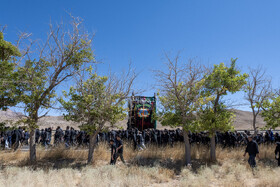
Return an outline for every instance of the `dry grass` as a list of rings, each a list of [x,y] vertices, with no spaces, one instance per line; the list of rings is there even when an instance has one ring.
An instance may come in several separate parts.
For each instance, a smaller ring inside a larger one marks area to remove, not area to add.
[[[119,161],[116,166],[109,166],[110,151],[108,145],[102,144],[96,148],[94,156],[96,161],[93,166],[85,166],[85,162],[87,157],[87,151],[79,149],[71,149],[57,148],[46,151],[40,147],[37,152],[38,163],[35,165],[29,165],[27,160],[28,156],[28,152],[16,151],[2,151],[0,154],[0,159],[2,167],[0,171],[0,186],[274,186],[280,186],[280,168],[277,167],[274,158],[274,146],[260,146],[261,154],[258,163],[258,168],[252,172],[247,163],[247,158],[243,158],[244,148],[226,149],[217,148],[217,153],[218,163],[212,164],[208,162],[209,154],[208,148],[203,146],[195,146],[192,148],[193,168],[182,167],[184,152],[183,145],[178,144],[174,147],[161,148],[155,147],[150,147],[141,152],[133,151],[130,146],[126,145],[124,154],[125,160],[129,163],[125,166]]]

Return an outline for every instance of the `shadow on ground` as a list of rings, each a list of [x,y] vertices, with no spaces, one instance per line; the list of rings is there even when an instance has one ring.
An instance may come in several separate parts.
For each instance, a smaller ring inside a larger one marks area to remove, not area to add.
[[[46,170],[55,169],[60,170],[58,169],[63,169],[67,168],[76,169],[80,170],[86,166],[86,161],[82,160],[72,159],[58,158],[60,159],[54,158],[46,158],[38,160],[37,159],[36,163],[32,163],[28,160],[24,160],[15,164],[4,165],[6,164],[1,165],[1,169],[3,169],[6,167],[16,166],[17,167],[28,167],[35,170],[40,169]]]
[[[161,158],[155,157],[136,157],[130,161],[130,164],[133,166],[137,166],[152,167],[159,166],[168,169],[173,170],[176,175],[179,175],[184,167],[186,167],[185,165],[185,161],[182,159],[175,160],[169,159],[162,160]],[[197,172],[200,167],[212,165],[210,162],[208,162],[198,159],[193,159],[191,169],[192,167],[193,172]]]

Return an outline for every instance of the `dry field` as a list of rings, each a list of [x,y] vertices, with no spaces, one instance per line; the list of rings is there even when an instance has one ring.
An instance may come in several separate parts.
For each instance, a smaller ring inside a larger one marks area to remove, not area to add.
[[[185,186],[261,186],[280,186],[280,168],[277,167],[276,160],[274,160],[274,146],[261,146],[260,160],[258,160],[258,168],[253,172],[249,167],[246,159],[242,157],[244,148],[228,149],[217,148],[217,155],[218,161],[215,165],[208,162],[208,148],[201,146],[196,146],[192,148],[192,153],[193,163],[192,168],[182,167],[182,160],[184,153],[182,145],[164,148],[150,147],[144,151],[138,152],[133,151],[130,146],[126,145],[124,155],[127,165],[122,164],[119,160],[116,166],[109,166],[110,151],[108,145],[102,144],[98,146],[94,155],[96,162],[91,166],[86,166],[85,161],[87,157],[87,150],[81,150],[58,148],[48,150],[38,149],[38,163],[35,165],[30,165],[27,160],[28,152],[16,151],[4,151],[0,152],[0,160],[1,164],[0,175],[0,186],[100,186]]]

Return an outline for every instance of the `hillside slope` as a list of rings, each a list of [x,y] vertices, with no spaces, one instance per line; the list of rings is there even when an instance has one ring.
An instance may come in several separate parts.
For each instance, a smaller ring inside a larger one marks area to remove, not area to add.
[[[41,119],[40,118],[38,125],[42,128],[53,127],[54,130],[58,125],[64,129],[68,126],[71,126],[77,129],[79,125],[76,123],[67,121],[63,119],[63,116],[47,116]],[[247,111],[235,110],[233,110],[236,116],[235,123],[234,121],[234,126],[236,130],[248,130],[252,129],[252,113]],[[10,110],[6,110],[8,111],[0,111],[0,122],[6,121],[10,121],[14,122],[22,118],[24,116],[20,113],[16,113]],[[257,119],[257,126],[260,127],[264,127],[265,123],[263,119],[259,116]],[[127,119],[125,120],[120,121],[115,125],[117,126],[126,129],[126,127]],[[163,129],[169,127],[164,127],[160,124],[158,122],[158,129]]]

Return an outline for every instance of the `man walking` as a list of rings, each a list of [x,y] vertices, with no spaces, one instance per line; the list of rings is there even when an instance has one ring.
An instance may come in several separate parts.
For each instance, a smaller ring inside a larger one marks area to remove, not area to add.
[[[278,159],[278,165],[280,168],[280,142],[275,143],[277,144],[275,151],[275,157],[277,161]]]
[[[124,164],[125,164],[125,162],[123,156],[123,144],[121,139],[119,135],[117,135],[116,138],[117,138],[116,143],[116,156],[115,163],[118,158],[119,156]]]
[[[111,158],[110,163],[111,165],[115,165],[116,159],[116,147],[114,143],[114,140],[111,139],[110,141],[111,149]]]
[[[258,144],[253,140],[252,136],[249,136],[248,139],[248,143],[244,154],[244,158],[248,152],[249,156],[249,158],[248,162],[251,167],[251,168],[255,168],[256,166],[256,161],[255,159],[257,155],[257,158],[259,153]]]

